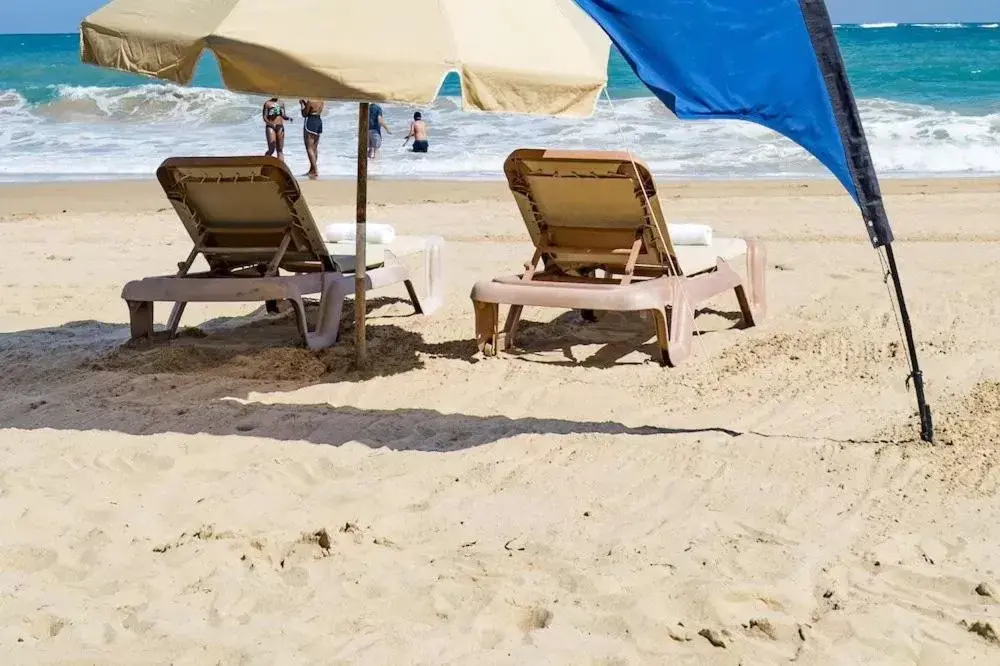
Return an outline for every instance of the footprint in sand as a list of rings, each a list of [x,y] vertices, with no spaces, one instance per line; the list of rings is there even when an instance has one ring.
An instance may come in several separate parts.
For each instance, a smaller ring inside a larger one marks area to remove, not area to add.
[[[49,549],[29,546],[14,546],[0,549],[0,571],[16,571],[24,573],[33,573],[52,567],[58,560],[58,554],[54,551]]]
[[[173,457],[153,455],[141,452],[135,452],[127,454],[115,454],[100,456],[93,461],[93,467],[101,470],[110,471],[121,474],[145,474],[168,471],[174,467],[175,461]]]
[[[65,628],[68,624],[67,620],[48,613],[42,613],[25,619],[27,633],[33,638],[38,641],[48,640],[57,637]]]
[[[526,610],[519,625],[521,629],[527,633],[533,631],[547,628],[551,623],[554,616],[552,612],[546,608],[542,607],[533,607]]]
[[[135,634],[145,634],[154,627],[153,623],[142,619],[139,614],[143,612],[148,608],[148,604],[143,604],[136,607],[126,606],[122,608],[124,615],[120,623],[124,629]]]
[[[292,479],[303,485],[311,487],[326,481],[321,476],[316,473],[311,465],[292,459],[283,459],[279,464],[272,468],[268,468],[269,476],[273,477],[278,476],[288,479]],[[278,471],[276,475],[269,474],[274,470]]]

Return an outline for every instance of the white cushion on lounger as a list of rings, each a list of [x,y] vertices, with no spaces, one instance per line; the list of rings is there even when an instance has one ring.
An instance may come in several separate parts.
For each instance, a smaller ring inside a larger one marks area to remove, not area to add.
[[[329,243],[355,242],[356,222],[351,222],[336,222],[326,225],[323,230],[324,240]],[[366,226],[366,237],[368,242],[372,244],[391,244],[396,238],[395,228],[391,224],[373,222],[369,221]]]
[[[366,244],[366,265],[370,268],[379,266],[385,262],[386,250],[398,257],[410,255],[426,250],[428,246],[428,238],[420,236],[396,236],[391,244]],[[346,242],[326,243],[326,248],[343,272],[355,272],[355,258],[356,244],[352,241]]]
[[[682,271],[685,275],[691,275],[715,268],[718,257],[728,261],[738,258],[746,254],[747,246],[745,239],[735,238],[714,238],[710,246],[675,246],[675,252]]]
[[[711,246],[713,237],[713,231],[712,227],[704,224],[684,223],[668,223],[667,227],[671,242],[676,246]]]

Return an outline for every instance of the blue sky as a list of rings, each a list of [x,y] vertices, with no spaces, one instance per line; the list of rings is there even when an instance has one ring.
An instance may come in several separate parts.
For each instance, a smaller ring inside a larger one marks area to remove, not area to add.
[[[826,0],[835,21],[843,23],[872,22],[983,22],[1000,20],[1000,0]],[[0,0],[0,33],[43,32],[75,32],[82,17],[103,4],[105,0]]]

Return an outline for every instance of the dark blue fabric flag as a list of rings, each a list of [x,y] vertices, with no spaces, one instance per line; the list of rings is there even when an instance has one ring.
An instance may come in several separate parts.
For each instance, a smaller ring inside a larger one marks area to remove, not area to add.
[[[637,75],[680,119],[725,118],[756,122],[786,136],[808,150],[836,176],[861,207],[871,240],[877,247],[893,240],[867,145],[825,5],[822,0],[575,0],[609,35]]]

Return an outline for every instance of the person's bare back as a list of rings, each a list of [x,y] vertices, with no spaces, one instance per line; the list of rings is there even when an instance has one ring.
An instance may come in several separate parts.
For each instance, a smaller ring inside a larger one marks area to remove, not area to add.
[[[426,122],[422,120],[412,121],[410,131],[412,138],[416,141],[426,141],[428,137]]]
[[[300,105],[303,117],[307,117],[311,115],[321,115],[325,106],[325,100],[309,99],[307,100],[300,100]]]
[[[426,123],[422,118],[421,112],[416,112],[413,117],[413,121],[410,124],[408,135],[404,141],[404,147],[411,138],[413,139],[413,152],[425,153],[429,150],[428,131]]]

